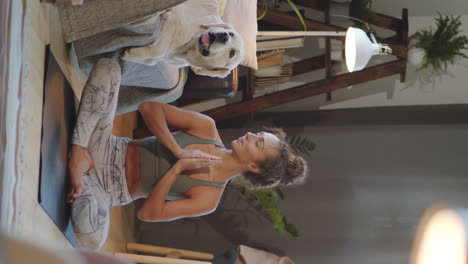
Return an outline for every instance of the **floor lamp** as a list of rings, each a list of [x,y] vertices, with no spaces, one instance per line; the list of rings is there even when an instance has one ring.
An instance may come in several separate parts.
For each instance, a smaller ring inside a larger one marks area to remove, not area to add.
[[[259,31],[258,36],[309,36],[332,37],[336,37],[345,36],[345,54],[346,64],[349,72],[352,72],[362,70],[368,63],[373,55],[378,55],[391,54],[392,50],[388,45],[379,43],[377,42],[373,33],[369,33],[370,38],[364,30],[350,26],[346,32],[332,31]]]

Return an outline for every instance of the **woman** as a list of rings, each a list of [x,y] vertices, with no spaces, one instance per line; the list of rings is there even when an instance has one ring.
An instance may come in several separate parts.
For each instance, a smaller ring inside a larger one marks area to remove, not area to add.
[[[169,221],[185,217],[191,217],[203,215],[213,212],[217,206],[227,182],[236,175],[242,174],[256,186],[273,186],[281,183],[285,185],[300,182],[305,176],[305,160],[291,153],[287,144],[274,134],[265,132],[255,134],[248,133],[232,142],[232,150],[226,149],[222,143],[214,121],[203,114],[180,109],[170,105],[151,102],[140,104],[139,110],[147,126],[156,137],[137,140],[112,136],[111,132],[114,114],[116,109],[120,78],[120,66],[112,59],[101,59],[96,64],[83,91],[77,123],[72,139],[72,147],[69,163],[71,186],[68,196],[68,202],[72,203],[72,221],[80,246],[88,248],[99,248],[105,241],[109,227],[109,207],[126,204],[136,199],[146,198],[137,215],[142,221]],[[171,134],[169,127],[178,128],[181,132]]]

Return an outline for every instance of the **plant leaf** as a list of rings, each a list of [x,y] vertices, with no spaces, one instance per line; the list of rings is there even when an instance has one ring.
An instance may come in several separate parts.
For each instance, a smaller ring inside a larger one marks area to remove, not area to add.
[[[263,11],[261,15],[257,17],[257,20],[259,20],[263,19],[266,15],[268,11],[267,2],[267,0],[262,0],[262,7],[260,7],[264,10]]]
[[[283,221],[285,225],[285,230],[289,233],[295,238],[297,238],[301,235],[299,235],[299,231],[296,226],[288,222],[286,218],[283,217]]]
[[[304,28],[304,31],[307,31],[307,27],[304,19],[302,15],[297,7],[293,2],[292,0],[287,0],[288,3],[296,14],[299,19],[301,22]]]
[[[296,136],[286,137],[286,142],[298,153],[304,154],[308,156],[310,156],[310,152],[312,152],[315,148],[315,143],[313,142],[309,139],[305,137],[294,135]]]
[[[286,0],[289,5],[293,10],[297,16],[304,28],[304,31],[307,31],[307,26],[304,18],[297,7],[292,0]],[[269,10],[268,5],[268,0],[262,0],[261,8],[263,11],[261,15],[257,17],[257,20],[261,20],[262,19],[267,15]],[[274,0],[270,0],[273,4],[273,5],[277,2]]]
[[[284,194],[282,190],[280,188],[276,187],[275,186],[274,190],[277,194],[280,199],[283,200],[284,200]]]

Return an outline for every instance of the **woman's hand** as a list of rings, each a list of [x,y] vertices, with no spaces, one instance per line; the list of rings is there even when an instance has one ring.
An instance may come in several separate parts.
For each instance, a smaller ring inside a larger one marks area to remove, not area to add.
[[[199,150],[192,150],[188,152],[186,152],[184,157],[179,159],[175,165],[181,171],[192,170],[196,169],[210,166],[221,162],[221,158],[216,156],[211,155]]]
[[[177,153],[175,153],[175,156],[179,159],[191,158],[200,159],[210,159],[215,160],[219,159],[220,160],[221,158],[211,155],[200,150],[194,150],[182,149]]]
[[[70,153],[69,152],[68,168],[70,179],[70,184],[69,191],[67,195],[67,202],[71,203],[81,196],[84,190],[83,183],[83,174],[84,174],[94,167],[93,161],[87,149],[83,147],[76,145],[72,145]]]

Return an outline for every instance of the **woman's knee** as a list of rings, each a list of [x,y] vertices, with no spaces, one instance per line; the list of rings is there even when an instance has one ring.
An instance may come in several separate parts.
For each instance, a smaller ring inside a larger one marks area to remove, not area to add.
[[[100,82],[106,79],[111,81],[109,83],[110,85],[110,90],[113,91],[119,88],[121,77],[121,69],[119,63],[118,64],[115,60],[108,58],[100,58],[96,63],[95,67],[93,71],[95,72],[93,78],[97,79],[99,83]]]
[[[103,245],[107,237],[109,230],[110,221],[109,208],[105,198],[101,195],[100,191],[96,189],[94,185],[85,182],[85,193],[72,204],[72,216],[71,214],[73,228],[74,232],[81,247],[89,249],[98,249]]]
[[[106,212],[107,216],[103,216],[101,212],[95,215],[87,215],[84,217],[76,217],[72,216],[73,229],[80,247],[93,250],[97,250],[103,245],[107,238],[109,230],[109,220],[108,212]]]
[[[96,63],[96,67],[101,68],[106,68],[110,74],[118,74],[120,77],[121,70],[120,66],[118,62],[110,58],[100,58]]]
[[[105,234],[101,233],[84,234],[82,233],[75,233],[78,243],[81,248],[83,248],[91,250],[98,250],[102,247],[106,240],[107,236],[107,231]]]

